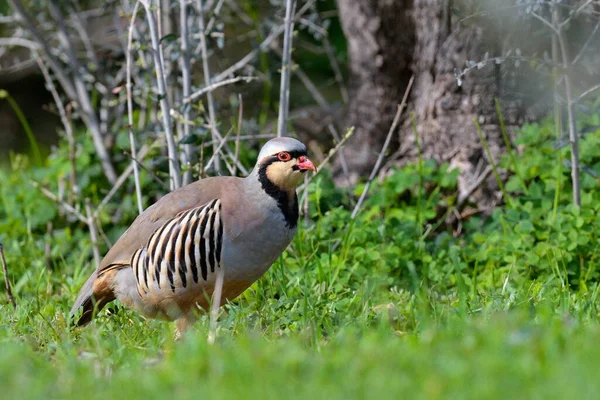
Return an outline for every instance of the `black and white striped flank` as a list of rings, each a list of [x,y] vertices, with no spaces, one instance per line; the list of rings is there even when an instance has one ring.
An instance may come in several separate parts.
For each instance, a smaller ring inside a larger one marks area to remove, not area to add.
[[[197,284],[200,279],[207,281],[210,273],[214,273],[216,268],[220,268],[223,237],[223,228],[221,214],[221,201],[214,200],[204,206],[182,212],[159,228],[150,238],[147,245],[134,253],[130,263],[137,281],[139,294],[143,297],[150,291],[161,291],[165,288],[170,288],[172,292],[184,288],[193,283]]]

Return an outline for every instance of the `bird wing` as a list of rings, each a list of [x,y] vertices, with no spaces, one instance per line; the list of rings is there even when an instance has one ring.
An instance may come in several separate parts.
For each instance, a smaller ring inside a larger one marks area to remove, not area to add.
[[[231,195],[239,184],[242,178],[226,177],[216,177],[201,180],[185,186],[164,196],[138,216],[107,253],[98,267],[98,276],[114,268],[122,268],[129,265],[134,254],[137,250],[147,245],[150,238],[157,230],[179,214],[185,211],[203,206],[212,200]]]
[[[203,206],[184,211],[167,222],[152,235],[146,246],[137,250],[132,257],[131,264],[138,286],[138,292],[143,298],[149,293],[163,295],[169,293],[168,286],[173,293],[178,289],[184,289],[188,286],[188,282],[198,283],[200,278],[204,281],[208,281],[208,276],[220,267],[223,233],[221,202],[216,199]]]

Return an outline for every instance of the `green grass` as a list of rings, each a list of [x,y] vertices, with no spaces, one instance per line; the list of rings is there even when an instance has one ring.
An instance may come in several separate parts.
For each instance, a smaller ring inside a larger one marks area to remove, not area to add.
[[[498,161],[497,167],[516,173],[504,185],[511,202],[487,216],[475,216],[462,222],[460,235],[445,222],[456,201],[456,174],[426,159],[397,171],[375,188],[358,218],[349,226],[350,212],[344,192],[335,189],[325,171],[310,185],[310,222],[301,227],[292,245],[261,280],[221,311],[216,344],[207,344],[208,321],[205,316],[181,342],[173,342],[173,324],[147,320],[121,307],[103,312],[88,328],[70,330],[67,326],[68,309],[91,269],[91,246],[85,226],[59,216],[54,206],[28,185],[29,179],[44,182],[56,193],[57,178],[70,171],[64,148],[57,151],[42,169],[28,167],[26,158],[13,157],[11,171],[0,171],[0,240],[4,245],[18,306],[15,311],[0,293],[0,385],[3,398],[225,398],[433,398],[597,398],[599,394],[600,328],[597,299],[600,288],[600,185],[593,175],[582,175],[582,209],[570,205],[569,171],[559,161],[567,150],[554,151],[551,125],[525,126],[515,144],[523,150]],[[83,142],[82,156],[77,161],[83,195],[97,204],[107,190],[89,143]],[[110,240],[115,240],[135,216],[135,203],[125,194],[109,203],[99,219]],[[591,169],[600,170],[599,129],[582,139],[582,163]],[[145,174],[142,178],[145,193],[160,192]],[[110,218],[118,211],[122,215],[117,223]],[[46,232],[48,221],[53,223],[52,235]],[[598,126],[598,114],[589,123]],[[46,242],[51,244],[49,255],[45,253]]]
[[[219,340],[211,347],[206,340],[206,320],[181,342],[173,343],[170,338],[172,331],[163,324],[143,322],[134,316],[117,318],[118,322],[105,319],[72,337],[58,325],[56,333],[40,318],[26,314],[36,307],[27,304],[15,314],[7,305],[0,311],[2,326],[12,325],[18,332],[19,340],[11,329],[4,328],[0,334],[0,377],[4,398],[210,398],[374,398],[498,398],[596,398],[600,392],[597,371],[600,349],[597,345],[600,327],[594,318],[557,312],[550,303],[533,307],[527,304],[510,312],[484,311],[463,315],[451,305],[438,322],[426,316],[416,318],[417,328],[409,332],[396,331],[388,314],[394,314],[394,306],[385,307],[385,315],[376,323],[366,327],[359,322],[340,328],[331,336],[315,341],[309,327],[295,334],[283,335],[252,329],[233,333],[228,316],[219,334]]]

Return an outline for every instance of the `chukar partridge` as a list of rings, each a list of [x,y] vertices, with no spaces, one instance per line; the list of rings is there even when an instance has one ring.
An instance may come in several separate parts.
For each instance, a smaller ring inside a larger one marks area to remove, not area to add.
[[[195,311],[198,307],[206,309],[215,284],[217,272],[221,268],[223,279],[222,299],[233,300],[265,273],[290,243],[296,231],[298,208],[296,189],[307,171],[316,169],[308,157],[306,147],[300,142],[291,138],[276,138],[269,141],[261,148],[255,168],[246,178],[230,177],[215,177],[200,180],[167,194],[139,215],[113,246],[83,286],[71,311],[73,316],[82,308],[77,324],[84,325],[91,321],[94,312],[115,299],[149,318],[177,320],[177,329],[180,333],[195,320]]]

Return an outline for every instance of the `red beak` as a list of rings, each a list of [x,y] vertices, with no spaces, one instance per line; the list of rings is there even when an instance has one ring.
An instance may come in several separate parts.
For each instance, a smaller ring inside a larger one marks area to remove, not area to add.
[[[317,170],[313,163],[310,159],[305,156],[300,156],[298,159],[297,166],[300,170],[305,171],[310,170],[316,172],[317,172]]]

